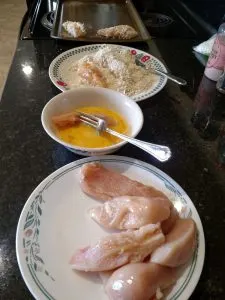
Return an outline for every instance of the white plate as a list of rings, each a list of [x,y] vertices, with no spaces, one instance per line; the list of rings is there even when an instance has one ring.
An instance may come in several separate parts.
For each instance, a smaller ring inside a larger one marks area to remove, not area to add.
[[[90,277],[71,270],[68,262],[75,249],[93,243],[107,233],[87,215],[87,209],[97,204],[97,202],[82,192],[79,183],[81,166],[86,162],[99,161],[107,167],[111,168],[145,184],[153,185],[166,194],[173,202],[176,208],[182,213],[182,217],[190,217],[194,219],[197,225],[198,233],[198,245],[193,258],[176,284],[167,296],[166,300],[187,300],[192,293],[199,279],[203,267],[205,251],[205,245],[203,229],[199,216],[191,200],[179,185],[162,171],[146,163],[130,158],[115,156],[101,156],[103,157],[86,158],[71,163],[59,169],[49,176],[36,188],[27,201],[21,214],[17,229],[16,244],[17,258],[22,275],[30,291],[36,299],[73,300],[77,299],[88,300],[107,300],[101,283],[97,277]]]
[[[88,45],[80,47],[75,48],[64,52],[55,58],[50,65],[49,70],[49,74],[50,78],[54,85],[62,91],[70,90],[67,85],[65,77],[66,77],[67,71],[71,65],[71,64],[85,56],[85,55],[97,52],[99,49],[108,46],[108,44],[96,44],[92,45]],[[132,54],[136,56],[137,59],[141,60],[144,65],[149,66],[154,69],[158,69],[164,72],[168,72],[167,71],[166,67],[155,57],[148,53],[131,47],[115,45],[118,47],[129,50]],[[167,77],[163,76],[156,76],[156,80],[154,84],[148,90],[144,92],[131,97],[135,101],[140,101],[151,97],[163,89],[167,81]]]

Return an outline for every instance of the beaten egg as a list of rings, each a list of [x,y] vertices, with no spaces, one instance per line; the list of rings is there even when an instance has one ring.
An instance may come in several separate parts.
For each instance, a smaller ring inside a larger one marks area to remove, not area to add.
[[[71,126],[64,128],[56,128],[56,132],[57,136],[65,142],[74,145],[81,147],[90,148],[100,148],[110,146],[120,142],[120,139],[109,134],[105,132],[100,133],[94,128],[81,122],[79,122]],[[106,108],[102,107],[89,106],[87,107],[80,107],[75,110],[89,114],[93,114],[100,117],[104,116],[105,120],[109,120],[108,127],[120,133],[127,134],[129,129],[127,123],[121,115],[116,112]]]

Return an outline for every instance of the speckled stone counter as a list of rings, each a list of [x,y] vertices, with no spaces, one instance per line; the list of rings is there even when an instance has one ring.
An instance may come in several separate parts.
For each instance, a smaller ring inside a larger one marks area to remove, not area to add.
[[[161,39],[150,42],[150,52],[165,61],[171,72],[188,80],[188,87],[181,90],[172,83],[168,83],[166,88],[154,97],[139,103],[144,112],[145,120],[143,129],[139,135],[139,139],[165,144],[171,147],[173,155],[171,160],[163,164],[158,162],[153,158],[132,146],[128,145],[116,154],[136,158],[152,164],[165,172],[180,184],[188,194],[194,203],[200,215],[204,229],[206,241],[206,257],[202,276],[191,299],[225,299],[225,261],[223,257],[225,250],[225,207],[223,202],[225,198],[224,170],[218,159],[217,145],[218,141],[218,135],[223,125],[223,117],[211,113],[210,117],[218,129],[213,136],[202,134],[202,127],[196,126],[193,118],[196,114],[196,102],[194,98],[203,73],[203,68],[192,53],[192,46],[197,42],[192,40],[166,40]],[[18,300],[33,299],[24,283],[17,264],[15,246],[16,227],[22,208],[31,192],[45,177],[58,168],[72,161],[81,158],[71,153],[48,137],[42,128],[40,118],[42,109],[46,102],[59,92],[50,81],[48,74],[48,68],[53,58],[63,51],[76,46],[78,44],[61,44],[51,40],[47,41],[19,41],[0,104],[0,235],[0,299],[9,300]],[[146,50],[147,46],[139,45]],[[216,95],[221,103],[222,98]]]

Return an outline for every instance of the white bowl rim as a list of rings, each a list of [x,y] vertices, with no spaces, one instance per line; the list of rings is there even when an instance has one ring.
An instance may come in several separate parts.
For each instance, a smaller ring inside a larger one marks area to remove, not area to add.
[[[81,147],[70,144],[65,142],[59,138],[54,134],[51,133],[47,128],[45,124],[44,117],[45,112],[47,108],[52,102],[56,101],[55,99],[59,97],[63,94],[71,94],[75,91],[80,90],[107,90],[114,93],[115,94],[121,95],[127,99],[130,103],[135,106],[138,111],[139,111],[141,119],[139,119],[140,124],[139,125],[138,129],[132,134],[128,136],[131,137],[131,138],[137,136],[141,130],[143,126],[144,120],[143,113],[141,109],[137,103],[126,95],[123,94],[117,91],[111,89],[99,87],[78,87],[80,88],[75,88],[58,94],[49,100],[45,105],[42,111],[41,118],[41,122],[43,127],[46,132],[52,139],[68,148],[85,152],[99,152],[112,151],[119,148],[128,143],[127,141],[122,141],[113,145],[104,147],[97,148]]]

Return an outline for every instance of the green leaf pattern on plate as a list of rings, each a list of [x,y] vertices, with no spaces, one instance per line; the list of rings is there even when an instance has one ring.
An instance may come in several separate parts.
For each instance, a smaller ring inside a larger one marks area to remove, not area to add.
[[[26,221],[24,227],[24,234],[23,243],[24,253],[26,254],[26,258],[27,264],[31,265],[36,272],[44,272],[44,274],[50,278],[54,281],[56,281],[54,279],[45,268],[45,264],[44,261],[41,256],[40,249],[39,238],[39,234],[40,230],[39,229],[41,222],[40,217],[41,219],[42,213],[42,206],[44,202],[42,195],[42,190],[35,198],[31,205],[26,217]]]

